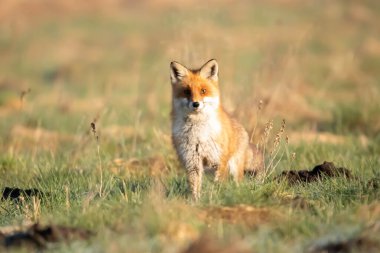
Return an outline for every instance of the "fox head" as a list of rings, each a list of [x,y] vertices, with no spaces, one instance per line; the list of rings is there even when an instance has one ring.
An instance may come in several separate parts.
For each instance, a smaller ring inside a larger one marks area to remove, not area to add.
[[[211,112],[219,108],[220,99],[219,98],[218,75],[218,65],[216,60],[212,59],[205,63],[201,68],[193,70],[194,69],[189,69],[177,62],[171,62],[170,66],[171,72],[171,79],[173,95],[173,111],[181,111],[187,114],[194,114]]]

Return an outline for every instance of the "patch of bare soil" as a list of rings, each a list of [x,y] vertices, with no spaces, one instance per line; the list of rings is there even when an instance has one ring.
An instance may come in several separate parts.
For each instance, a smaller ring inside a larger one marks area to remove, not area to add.
[[[211,222],[219,220],[222,220],[228,223],[235,224],[241,224],[246,225],[250,227],[255,227],[264,223],[266,223],[279,218],[279,214],[273,210],[271,210],[268,208],[261,208],[242,204],[240,205],[228,207],[227,206],[215,207],[209,207],[204,209],[205,213],[203,213],[205,220]]]
[[[252,252],[245,247],[237,242],[226,245],[222,243],[207,235],[203,235],[197,240],[190,244],[188,248],[181,252],[184,253],[228,253],[232,252],[239,253],[245,253]]]
[[[362,236],[358,236],[360,237],[345,239],[347,240],[335,241],[330,241],[317,244],[310,247],[307,252],[312,253],[338,253],[361,252],[366,252],[370,253],[379,252],[380,248],[378,243],[368,238]]]
[[[30,189],[24,189],[8,187],[5,187],[3,190],[1,197],[1,199],[2,201],[7,200],[17,200],[21,197],[27,197],[38,196],[42,196],[45,194],[39,190],[34,188]]]
[[[37,223],[35,223],[23,230],[19,230],[13,231],[9,233],[4,233],[0,231],[0,247],[6,248],[15,247],[26,247],[32,249],[41,249],[46,248],[49,243],[66,242],[77,240],[84,240],[88,239],[93,233],[87,230],[83,229],[60,226],[56,225],[42,226]]]
[[[316,166],[310,171],[308,170],[292,170],[284,171],[276,178],[280,180],[284,179],[291,184],[302,182],[307,182],[305,183],[313,182],[326,177],[339,177],[352,178],[352,174],[347,168],[341,167],[337,167],[331,162],[325,162],[324,163]]]
[[[377,202],[371,203],[372,204],[362,206],[358,211],[357,216],[362,218],[365,221],[375,221],[369,225],[369,228],[377,232],[376,233],[376,234],[380,234],[380,201],[378,200]]]

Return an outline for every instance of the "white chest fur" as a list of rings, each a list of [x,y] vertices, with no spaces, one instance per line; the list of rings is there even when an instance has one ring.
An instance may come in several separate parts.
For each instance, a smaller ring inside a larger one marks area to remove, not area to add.
[[[194,166],[205,165],[210,167],[219,165],[221,149],[216,140],[221,132],[221,124],[216,114],[201,114],[188,115],[187,117],[183,117],[183,115],[178,115],[173,120],[172,132],[178,154],[180,159],[185,166],[185,167]]]

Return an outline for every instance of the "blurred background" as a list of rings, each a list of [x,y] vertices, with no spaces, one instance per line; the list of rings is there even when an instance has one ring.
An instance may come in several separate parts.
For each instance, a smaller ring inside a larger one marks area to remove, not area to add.
[[[364,145],[371,139],[379,139],[380,121],[380,2],[371,0],[333,1],[272,0],[260,1],[179,1],[169,0],[141,1],[113,0],[109,1],[41,0],[1,0],[0,7],[0,148],[2,153],[38,155],[41,151],[59,155],[61,151],[72,150],[63,156],[79,151],[82,156],[90,135],[90,123],[95,121],[105,151],[115,157],[131,157],[164,152],[170,149],[170,118],[171,92],[169,78],[169,62],[175,60],[189,67],[198,67],[211,58],[217,58],[220,68],[220,84],[225,108],[251,130],[257,125],[259,133],[267,120],[286,121],[290,142],[318,140],[341,144],[347,136],[357,138]],[[262,100],[262,110],[257,109]]]

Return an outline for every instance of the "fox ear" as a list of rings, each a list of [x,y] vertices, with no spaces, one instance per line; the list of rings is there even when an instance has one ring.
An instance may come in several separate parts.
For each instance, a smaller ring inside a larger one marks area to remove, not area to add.
[[[172,84],[176,83],[180,81],[186,76],[188,75],[188,69],[184,66],[177,62],[173,61],[172,63],[171,61],[170,68],[171,72],[170,75]]]
[[[210,79],[214,81],[218,81],[218,64],[216,60],[215,59],[211,59],[203,65],[200,69],[200,75],[204,78]]]

